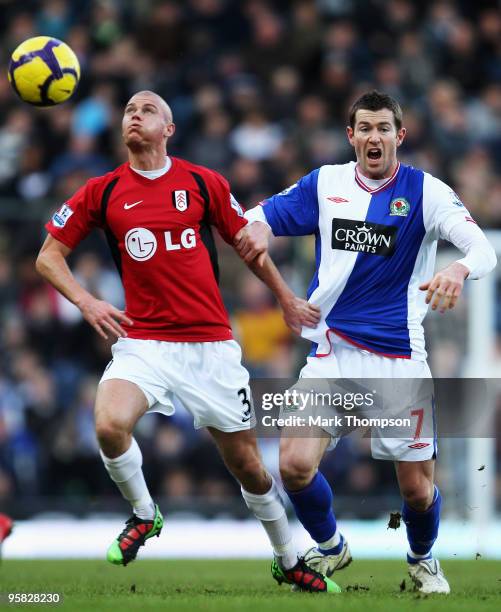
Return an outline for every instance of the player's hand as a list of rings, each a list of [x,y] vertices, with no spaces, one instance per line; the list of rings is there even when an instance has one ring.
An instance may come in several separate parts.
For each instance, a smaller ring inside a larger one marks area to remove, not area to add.
[[[437,307],[442,314],[448,309],[454,308],[463,289],[464,281],[467,277],[469,273],[468,268],[458,262],[454,262],[446,268],[435,275],[432,280],[420,285],[419,289],[427,292],[425,301],[428,305],[432,301],[431,309],[436,311]]]
[[[291,330],[298,335],[300,335],[302,326],[312,328],[316,328],[320,321],[321,313],[319,307],[310,303],[303,299],[294,296],[281,304],[283,311],[284,320]]]
[[[125,323],[129,325],[133,325],[133,321],[127,317],[124,313],[112,305],[104,301],[89,296],[81,301],[78,306],[84,318],[104,339],[108,339],[107,331],[118,338],[127,336],[125,330],[121,327],[121,323]]]
[[[239,255],[247,264],[253,262],[257,257],[257,264],[260,266],[264,265],[268,248],[269,238],[271,230],[267,224],[260,221],[255,221],[252,223],[248,224],[237,233],[234,239],[234,246]]]

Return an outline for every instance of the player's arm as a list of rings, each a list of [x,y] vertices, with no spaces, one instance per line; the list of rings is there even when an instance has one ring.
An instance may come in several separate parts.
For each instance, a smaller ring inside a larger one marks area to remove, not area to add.
[[[442,314],[448,309],[454,308],[462,291],[465,279],[468,277],[469,271],[467,267],[458,262],[454,262],[441,271],[435,274],[433,278],[429,281],[420,285],[419,290],[427,292],[425,300],[426,304],[432,302],[431,307],[433,311],[439,308]]]
[[[261,206],[258,206],[245,213],[248,223],[238,234],[235,241],[235,247],[239,255],[247,265],[254,261],[260,266],[264,265],[269,245],[269,239],[272,234],[271,228],[267,221]]]
[[[120,324],[124,322],[129,325],[134,324],[124,313],[112,305],[93,296],[77,282],[68,265],[66,259],[72,250],[49,234],[42,247],[36,261],[36,268],[39,274],[64,296],[79,308],[85,320],[104,338],[108,337],[106,332],[110,332],[118,337],[124,337],[128,335]]]
[[[447,240],[463,252],[464,257],[435,274],[433,278],[420,286],[421,291],[426,291],[426,304],[431,302],[433,310],[439,309],[441,313],[455,306],[463,288],[465,279],[475,280],[481,278],[487,274],[495,267],[497,260],[495,252],[485,235],[478,226],[453,190],[437,179],[428,179],[431,205],[429,213],[425,210],[430,227],[434,227],[438,236]]]
[[[320,308],[294,295],[288,287],[268,255],[268,242],[271,235],[280,236],[296,236],[312,234],[316,231],[319,216],[317,190],[318,170],[315,170],[284,191],[266,200],[260,205],[246,212],[245,217],[248,223],[234,236],[234,246],[240,256],[254,273],[272,290],[284,312],[284,320],[294,332],[300,333],[302,326],[315,328],[320,320]]]
[[[302,326],[313,328],[317,326],[320,320],[320,309],[316,306],[296,296],[288,286],[268,254],[264,252],[264,261],[262,264],[256,259],[246,264],[249,268],[258,278],[264,282],[273,293],[282,309],[285,322],[293,332],[300,335]]]
[[[246,262],[250,268],[270,289],[274,294],[283,310],[285,321],[294,332],[300,333],[302,325],[315,327],[319,320],[319,313],[317,307],[309,304],[304,300],[296,297],[287,285],[269,257],[265,251],[259,263],[255,258]],[[208,175],[214,196],[211,200],[211,219],[227,243],[232,244],[241,256],[241,251],[238,245],[242,244],[242,236],[249,222],[244,219],[243,210],[230,192],[228,182],[214,172]],[[305,233],[302,224],[296,224],[297,231]],[[278,227],[284,227],[283,221],[278,223]],[[287,215],[292,216],[294,211],[289,211]],[[315,210],[309,217],[315,217]],[[302,197],[296,194],[296,200]],[[315,219],[318,223],[318,213]],[[269,209],[274,208],[274,203]],[[218,206],[214,205],[218,201]],[[281,195],[285,195],[284,191]]]
[[[239,234],[238,241],[234,243],[238,253],[247,264],[257,258],[259,265],[264,263],[270,236],[295,236],[308,235],[314,233],[318,226],[319,215],[317,187],[319,169],[314,171],[302,178],[295,184],[281,192],[265,200],[262,204],[248,210],[245,214],[248,224]]]
[[[465,279],[475,280],[481,278],[490,272],[496,266],[497,258],[494,250],[482,231],[476,224],[466,222],[455,225],[449,232],[449,241],[464,253],[465,257],[451,264],[437,274],[428,282],[421,285],[420,290],[427,291],[426,303],[432,302],[432,310],[439,308],[441,313],[455,306],[463,288]]]

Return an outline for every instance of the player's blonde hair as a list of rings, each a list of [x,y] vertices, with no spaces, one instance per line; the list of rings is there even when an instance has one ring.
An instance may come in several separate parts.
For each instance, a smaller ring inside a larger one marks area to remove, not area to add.
[[[161,109],[165,119],[167,123],[173,123],[173,116],[172,111],[170,107],[164,99],[157,93],[150,90],[143,90],[135,93],[131,98],[131,100],[137,96],[143,95],[147,95],[156,98],[159,103]]]

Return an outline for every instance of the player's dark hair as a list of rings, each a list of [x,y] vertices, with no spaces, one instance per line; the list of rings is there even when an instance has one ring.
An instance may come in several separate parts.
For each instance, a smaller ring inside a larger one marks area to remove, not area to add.
[[[361,109],[373,111],[378,111],[384,109],[388,109],[393,113],[395,125],[398,131],[402,126],[402,110],[398,102],[388,94],[382,93],[376,90],[372,90],[364,94],[355,101],[351,107],[349,113],[349,124],[354,129],[355,125],[356,112]]]

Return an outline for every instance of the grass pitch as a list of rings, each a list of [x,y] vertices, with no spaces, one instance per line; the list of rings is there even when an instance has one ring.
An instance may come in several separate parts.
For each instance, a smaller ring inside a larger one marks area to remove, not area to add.
[[[109,610],[120,612],[132,610],[166,610],[178,612],[274,612],[284,610],[288,612],[331,612],[338,609],[343,611],[400,612],[409,610],[419,612],[441,611],[461,612],[501,610],[501,563],[479,559],[478,561],[446,561],[442,564],[451,585],[452,594],[448,596],[421,596],[411,590],[411,583],[406,573],[406,564],[402,561],[354,561],[350,567],[336,574],[335,578],[344,591],[339,595],[292,593],[286,585],[279,586],[272,580],[267,560],[162,561],[138,560],[125,568],[112,566],[104,561],[83,560],[45,561],[4,560],[0,568],[0,590],[4,595],[0,608],[57,608],[66,610],[99,612]],[[39,605],[6,605],[5,593],[59,592],[63,597],[63,603],[57,606]]]

